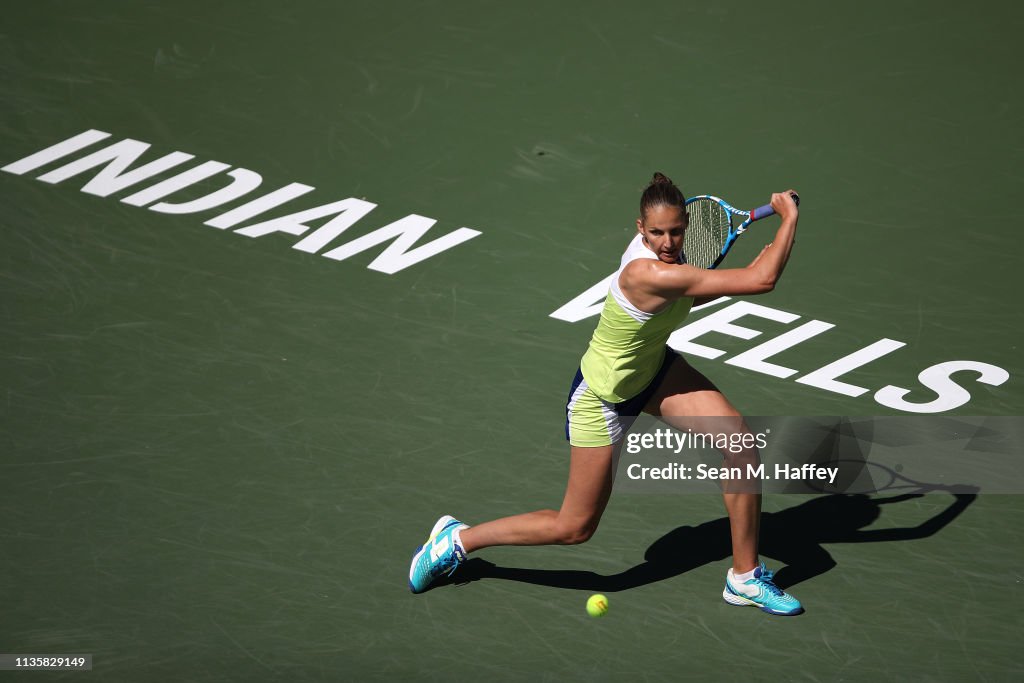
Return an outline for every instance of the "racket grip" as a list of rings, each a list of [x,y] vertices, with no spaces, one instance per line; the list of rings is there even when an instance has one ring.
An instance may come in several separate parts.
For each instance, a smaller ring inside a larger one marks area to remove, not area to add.
[[[770,204],[767,204],[754,209],[750,212],[751,220],[755,221],[775,214],[774,210]],[[799,206],[800,201],[799,196],[795,193],[790,193],[796,205]]]

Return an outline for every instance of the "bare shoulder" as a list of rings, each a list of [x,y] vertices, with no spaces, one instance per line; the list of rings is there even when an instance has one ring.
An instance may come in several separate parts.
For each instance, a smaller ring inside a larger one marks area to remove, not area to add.
[[[625,266],[622,271],[619,278],[620,287],[629,288],[637,288],[656,280],[658,267],[667,265],[653,259],[636,259]]]
[[[654,285],[667,279],[685,278],[688,272],[696,272],[700,270],[685,264],[671,264],[652,259],[638,259],[627,265],[622,271],[623,279],[638,285],[643,284]]]
[[[625,275],[635,276],[645,272],[650,271],[652,267],[658,265],[659,262],[653,259],[648,259],[636,259],[627,264],[622,270],[622,274]]]

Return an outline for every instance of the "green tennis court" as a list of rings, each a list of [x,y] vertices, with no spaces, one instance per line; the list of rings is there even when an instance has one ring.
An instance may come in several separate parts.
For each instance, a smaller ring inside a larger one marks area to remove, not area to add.
[[[568,466],[564,421],[565,394],[597,320],[601,288],[634,231],[639,195],[654,171],[665,172],[688,194],[714,193],[746,209],[791,186],[802,196],[799,240],[780,286],[769,295],[732,300],[694,312],[673,341],[747,415],[1021,416],[1021,248],[1013,209],[1022,195],[1021,8],[1002,3],[973,7],[906,2],[835,5],[805,2],[487,3],[431,2],[13,3],[0,30],[0,280],[2,315],[0,434],[0,654],[90,653],[92,671],[2,672],[3,680],[190,681],[489,680],[1020,680],[1024,494],[766,496],[761,549],[808,611],[788,620],[722,603],[722,577],[729,565],[727,521],[719,495],[614,495],[596,537],[580,547],[495,548],[473,555],[464,584],[410,595],[408,558],[440,514],[471,522],[560,504]],[[758,253],[774,229],[756,224],[731,252],[726,265],[741,265]],[[610,598],[609,615],[591,620],[583,604],[598,591]]]

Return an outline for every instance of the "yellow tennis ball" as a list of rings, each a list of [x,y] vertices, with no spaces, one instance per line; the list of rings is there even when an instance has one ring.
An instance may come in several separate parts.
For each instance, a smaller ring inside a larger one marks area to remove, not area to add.
[[[607,612],[609,607],[608,600],[603,594],[596,594],[589,597],[586,604],[586,612],[592,617],[599,617],[604,616]]]

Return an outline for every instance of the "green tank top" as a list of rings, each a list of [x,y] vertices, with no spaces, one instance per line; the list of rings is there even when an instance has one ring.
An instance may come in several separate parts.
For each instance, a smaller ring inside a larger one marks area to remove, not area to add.
[[[625,401],[639,394],[653,379],[662,363],[668,338],[687,316],[693,303],[693,298],[680,298],[658,313],[652,314],[637,310],[621,292],[617,282],[622,269],[630,262],[638,258],[658,258],[642,242],[638,234],[623,256],[619,271],[613,276],[598,324],[581,362],[581,371],[589,387],[602,399],[614,403]]]

